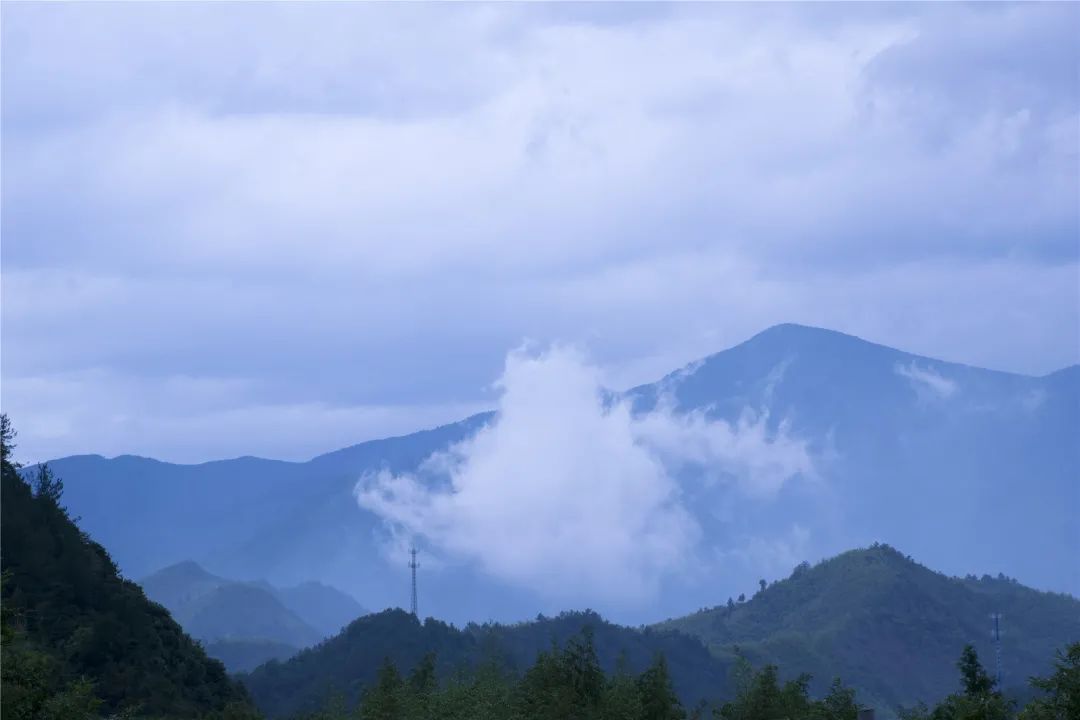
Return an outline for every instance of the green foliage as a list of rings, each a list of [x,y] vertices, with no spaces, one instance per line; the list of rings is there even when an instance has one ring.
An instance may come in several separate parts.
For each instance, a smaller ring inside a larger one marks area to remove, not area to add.
[[[982,666],[978,658],[977,653],[973,646],[967,644],[963,649],[961,657],[957,665],[960,671],[964,693],[969,696],[980,696],[992,693],[994,682]]]
[[[663,658],[658,656],[649,668],[636,677],[628,672],[624,661],[610,679],[601,669],[591,632],[586,631],[573,638],[562,648],[555,646],[538,654],[535,662],[518,678],[502,670],[493,662],[484,663],[471,673],[458,672],[447,682],[441,684],[435,671],[439,664],[432,654],[425,655],[406,679],[388,658],[383,661],[373,682],[363,690],[354,712],[341,695],[332,696],[320,709],[296,716],[308,720],[343,720],[349,718],[372,720],[680,720],[686,717],[672,687]]]
[[[834,680],[827,695],[820,700],[812,699],[809,692],[809,676],[803,675],[781,684],[777,667],[769,664],[755,672],[745,658],[741,658],[735,669],[737,688],[736,698],[714,711],[714,717],[719,720],[856,720],[858,712],[854,690],[845,687],[839,679]]]
[[[7,720],[80,719],[127,711],[158,717],[209,717],[232,708],[221,720],[243,718],[237,712],[252,712],[244,690],[228,678],[221,663],[208,659],[202,649],[185,634],[162,607],[149,602],[137,585],[122,579],[107,552],[78,529],[60,503],[64,484],[45,465],[38,468],[31,487],[19,476],[19,466],[12,457],[15,434],[6,415],[0,415],[0,445],[2,464],[0,516],[2,639],[0,714]]]
[[[1020,715],[1021,720],[1075,720],[1080,717],[1080,641],[1071,643],[1064,651],[1059,651],[1053,673],[1046,678],[1033,677],[1030,682],[1033,687],[1042,692],[1043,696],[1033,699]]]
[[[963,650],[957,666],[960,671],[962,692],[948,695],[932,710],[921,704],[912,709],[901,714],[902,720],[1011,720],[1015,715],[1013,703],[1002,696],[994,687],[994,682],[984,670],[973,647],[967,645]]]
[[[818,564],[797,566],[790,577],[773,583],[746,602],[720,606],[661,624],[658,628],[678,630],[700,638],[720,660],[735,662],[737,645],[755,665],[775,664],[782,669],[811,673],[810,692],[817,697],[827,692],[829,679],[839,675],[858,692],[861,701],[877,707],[880,717],[894,708],[923,701],[936,703],[956,689],[955,664],[965,645],[971,644],[985,657],[992,651],[988,618],[991,613],[1002,612],[1008,623],[1002,642],[1011,678],[1045,674],[1060,642],[1080,638],[1080,601],[1069,595],[1035,591],[1005,577],[953,578],[931,571],[885,544],[848,552]],[[1015,686],[1000,689],[1008,696],[1026,698],[1027,692]]]
[[[645,720],[682,720],[686,715],[674,691],[666,662],[663,655],[658,655],[651,666],[642,674],[637,683],[644,711],[641,717]]]
[[[402,610],[390,610],[358,618],[337,636],[282,663],[271,662],[242,677],[258,707],[271,717],[316,711],[329,693],[341,693],[349,705],[357,704],[362,688],[371,686],[377,678],[381,659],[390,657],[398,668],[418,667],[427,653],[434,653],[434,673],[441,678],[455,678],[458,695],[492,690],[496,685],[475,686],[474,680],[479,669],[492,678],[502,672],[522,679],[528,673],[530,682],[543,688],[543,683],[560,682],[563,675],[574,677],[575,696],[544,701],[550,705],[580,708],[592,701],[582,701],[606,692],[607,674],[615,671],[622,655],[622,669],[626,675],[638,675],[650,666],[658,652],[664,656],[675,693],[686,702],[693,703],[722,694],[727,675],[726,664],[714,657],[696,639],[672,632],[632,629],[613,625],[591,612],[570,613],[514,625],[470,625],[462,630],[429,618],[423,623]],[[562,657],[560,647],[570,652],[564,667],[555,661]],[[545,658],[540,667],[536,667],[538,657]]]

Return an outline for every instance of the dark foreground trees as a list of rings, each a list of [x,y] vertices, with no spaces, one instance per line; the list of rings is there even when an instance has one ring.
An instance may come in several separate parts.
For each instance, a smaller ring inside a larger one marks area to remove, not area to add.
[[[659,655],[641,675],[633,676],[622,665],[609,677],[601,668],[590,632],[586,631],[561,648],[554,648],[540,654],[534,664],[519,677],[513,677],[494,665],[485,665],[473,673],[457,675],[442,683],[435,675],[435,659],[429,655],[406,677],[388,661],[384,662],[377,679],[362,695],[358,708],[350,709],[339,698],[330,700],[323,710],[303,717],[307,720],[343,720],[348,717],[363,720],[588,720],[682,720],[687,717],[673,689],[664,658]]]
[[[434,720],[703,720],[710,715],[704,707],[688,712],[683,708],[673,688],[665,660],[661,654],[639,675],[630,674],[622,661],[611,676],[604,673],[597,658],[591,633],[587,630],[563,647],[540,653],[535,663],[517,679],[490,665],[469,677],[460,676],[440,685],[434,673],[435,661],[429,655],[406,678],[389,662],[385,662],[376,681],[362,694],[358,708],[350,709],[339,699],[330,700],[322,711],[304,716],[305,720]],[[738,670],[739,688],[736,698],[711,713],[718,720],[856,720],[855,693],[836,680],[827,696],[817,701],[808,697],[809,676],[782,684],[773,665],[755,672],[744,659]]]
[[[138,586],[120,577],[108,553],[77,527],[61,504],[63,485],[45,466],[35,469],[28,485],[12,455],[15,434],[5,414],[0,416],[0,633],[0,715],[5,720],[80,720],[126,713],[128,717],[242,717],[254,714],[245,691],[175,623],[164,608],[148,601]]]
[[[970,646],[965,647],[957,665],[961,675],[961,691],[947,696],[931,710],[923,705],[901,713],[902,720],[1010,720],[1017,717],[1021,720],[1080,720],[1080,642],[1073,642],[1064,650],[1059,652],[1054,673],[1045,678],[1030,678],[1030,685],[1041,694],[1018,713],[1013,702],[1003,696],[981,664],[974,649]]]

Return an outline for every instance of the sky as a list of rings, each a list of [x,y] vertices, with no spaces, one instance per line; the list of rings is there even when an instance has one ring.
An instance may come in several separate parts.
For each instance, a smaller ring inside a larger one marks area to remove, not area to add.
[[[2,121],[0,401],[19,431],[19,458],[30,462],[76,453],[132,453],[188,463],[246,454],[298,460],[360,441],[452,421],[501,402],[499,382],[522,346],[575,348],[606,388],[644,383],[783,321],[827,327],[931,357],[1037,375],[1080,362],[1080,89],[1076,4],[612,5],[456,4],[2,4]]]

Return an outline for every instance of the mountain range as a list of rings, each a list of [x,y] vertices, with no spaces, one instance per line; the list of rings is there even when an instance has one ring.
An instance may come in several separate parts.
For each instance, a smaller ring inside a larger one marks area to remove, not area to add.
[[[284,662],[271,662],[240,678],[261,710],[271,717],[313,710],[338,692],[354,703],[363,688],[373,684],[385,657],[406,673],[428,652],[435,652],[439,677],[445,678],[492,663],[512,674],[526,669],[542,651],[564,644],[587,628],[591,631],[601,666],[610,673],[621,660],[631,672],[640,672],[658,652],[666,658],[675,690],[686,707],[732,698],[737,680],[733,671],[740,655],[756,667],[775,663],[786,680],[810,673],[812,694],[822,697],[835,677],[856,690],[859,703],[876,709],[881,717],[895,717],[898,710],[922,702],[934,703],[957,688],[956,662],[966,644],[971,644],[993,671],[995,654],[989,630],[991,613],[1003,613],[1002,652],[1005,694],[1015,698],[1028,698],[1027,678],[1048,672],[1056,649],[1080,638],[1080,600],[1064,594],[1035,591],[1005,577],[953,578],[931,570],[888,545],[880,545],[846,552],[815,565],[801,564],[788,577],[760,590],[752,597],[649,626],[633,628],[612,624],[593,612],[569,612],[515,624],[470,624],[460,629],[430,618],[422,623],[400,609],[358,618],[337,636]]]
[[[914,355],[837,332],[783,324],[650,383],[615,395],[641,414],[662,406],[737,426],[750,418],[768,438],[788,437],[804,449],[810,462],[767,500],[751,498],[734,508],[720,493],[724,483],[701,483],[684,472],[678,478],[686,505],[700,529],[699,555],[722,559],[714,571],[670,579],[645,609],[597,608],[625,623],[679,615],[755,589],[761,579],[778,579],[800,560],[815,561],[853,547],[885,541],[952,575],[998,571],[1037,588],[1080,594],[1080,442],[1080,365],[1041,378],[982,369]],[[72,456],[49,463],[67,482],[65,499],[84,527],[107,547],[127,576],[140,577],[188,558],[224,577],[263,577],[277,586],[315,580],[344,589],[371,609],[406,604],[409,579],[403,558],[388,551],[383,520],[356,504],[353,487],[366,472],[412,472],[428,458],[475,434],[498,416],[487,413],[431,430],[359,444],[298,463],[248,457],[183,466],[140,457]],[[468,562],[426,563],[420,579],[423,612],[460,623],[474,619],[521,620],[553,607],[551,601]]]
[[[278,588],[266,582],[244,582],[225,579],[210,573],[190,560],[161,569],[140,582],[147,597],[167,608],[188,634],[204,643],[209,655],[223,661],[229,671],[248,670],[272,658],[283,659],[340,631],[342,627],[366,612],[354,599],[342,592],[320,583],[310,582],[287,588]]]

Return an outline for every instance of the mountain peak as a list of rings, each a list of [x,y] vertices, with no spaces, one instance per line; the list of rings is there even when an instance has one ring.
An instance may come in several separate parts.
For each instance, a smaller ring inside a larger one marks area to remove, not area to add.
[[[184,560],[161,569],[145,579],[144,582],[167,579],[182,579],[190,581],[216,581],[221,579],[206,570],[193,560]]]

